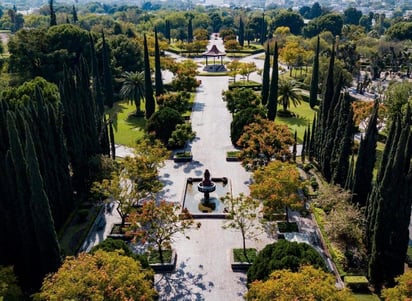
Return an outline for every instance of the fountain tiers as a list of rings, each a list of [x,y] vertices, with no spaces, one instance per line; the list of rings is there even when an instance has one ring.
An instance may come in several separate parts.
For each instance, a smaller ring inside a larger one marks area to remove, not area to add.
[[[214,190],[209,193],[209,198],[206,202],[204,193],[198,189],[202,182],[203,178],[188,178],[186,182],[182,205],[182,210],[188,210],[194,218],[225,218],[226,216],[224,205],[220,198],[225,196],[227,193],[231,193],[231,184],[226,177],[220,178],[212,178],[211,181],[214,185]]]

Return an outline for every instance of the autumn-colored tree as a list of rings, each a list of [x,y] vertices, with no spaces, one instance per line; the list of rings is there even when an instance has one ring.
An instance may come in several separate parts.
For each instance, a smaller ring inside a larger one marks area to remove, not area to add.
[[[142,268],[139,262],[130,257],[123,255],[121,251],[109,252],[99,250],[92,254],[84,253],[80,253],[78,257],[67,257],[63,264],[56,273],[48,275],[45,279],[40,292],[34,296],[34,300],[38,301],[45,300],[118,300],[156,300],[156,292],[153,287],[152,281],[153,273],[149,270]]]
[[[247,63],[242,63],[240,67],[240,71],[239,71],[241,75],[246,77],[247,81],[249,81],[250,74],[256,71],[257,70],[256,65],[254,62],[251,62]]]
[[[302,301],[323,300],[346,301],[351,301],[356,300],[347,289],[338,290],[335,284],[335,279],[332,274],[310,266],[303,266],[299,272],[292,272],[288,270],[282,270],[273,272],[268,280],[264,281],[257,281],[252,283],[249,290],[245,296],[246,300],[273,300],[284,301],[297,300]]]
[[[287,41],[284,47],[280,49],[279,53],[280,59],[288,65],[290,72],[290,76],[292,76],[292,71],[294,66],[296,66],[299,59],[303,59],[306,55],[307,57],[306,51],[303,46],[299,44],[299,41],[295,40],[291,40]]]
[[[246,239],[253,239],[260,233],[261,229],[260,225],[258,222],[258,212],[259,202],[251,197],[241,194],[235,198],[228,193],[222,200],[228,212],[228,219],[223,226],[224,230],[229,228],[233,229],[240,230],[242,237],[242,244],[244,256],[248,260],[246,249]]]
[[[165,201],[160,201],[157,205],[155,201],[152,200],[144,203],[140,211],[130,216],[130,219],[132,224],[133,234],[137,240],[143,243],[147,243],[158,252],[161,263],[164,262],[163,252],[165,248],[169,248],[176,234],[185,234],[185,232],[194,226],[194,221],[189,212],[184,212],[182,217],[179,214],[180,206],[176,205],[173,203]],[[200,222],[195,226],[200,227]],[[186,238],[190,239],[187,235]]]
[[[241,62],[238,61],[240,60],[234,60],[225,65],[229,71],[229,76],[232,76],[233,78],[233,82],[237,81],[236,80],[236,75],[240,73],[239,72],[241,67]]]
[[[264,207],[264,214],[269,215],[281,212],[285,210],[287,215],[288,211],[288,207],[294,207],[301,206],[303,202],[298,193],[303,184],[300,178],[299,173],[295,165],[277,160],[276,160],[271,162],[263,168],[255,170],[253,174],[253,182],[250,186],[251,195],[256,198],[263,201]]]
[[[256,121],[246,126],[242,135],[236,144],[242,148],[240,157],[244,166],[249,169],[255,169],[260,166],[264,166],[274,159],[285,159],[291,156],[289,146],[293,145],[293,138],[287,126],[274,123],[275,122],[265,119],[257,118]]]
[[[229,51],[235,51],[240,49],[241,47],[238,41],[234,39],[230,39],[226,41],[225,40],[224,45],[225,49]]]
[[[387,301],[399,301],[412,300],[412,271],[408,269],[405,273],[395,279],[396,283],[397,283],[395,287],[391,288],[386,288],[382,290],[381,296]]]

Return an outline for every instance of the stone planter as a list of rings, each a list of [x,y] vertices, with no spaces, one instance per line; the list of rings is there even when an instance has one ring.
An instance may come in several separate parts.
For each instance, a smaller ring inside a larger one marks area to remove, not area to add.
[[[112,228],[112,232],[106,237],[114,239],[120,239],[126,241],[130,241],[134,238],[133,237],[131,234],[121,233],[111,233],[113,232],[113,228]],[[126,223],[125,226],[125,228],[130,227],[130,223]],[[119,224],[114,224],[113,227],[121,225]]]
[[[247,262],[240,262],[234,261],[234,253],[232,248],[230,251],[230,262],[232,270],[238,272],[238,271],[245,272],[249,269],[252,264],[253,263]]]
[[[148,265],[156,272],[154,273],[162,273],[171,272],[175,269],[177,258],[177,254],[174,249],[172,252],[171,260],[172,261],[161,264],[163,263],[153,263]]]
[[[191,152],[185,152],[181,151],[183,152],[176,152],[173,157],[174,162],[188,162],[192,161],[193,157]]]

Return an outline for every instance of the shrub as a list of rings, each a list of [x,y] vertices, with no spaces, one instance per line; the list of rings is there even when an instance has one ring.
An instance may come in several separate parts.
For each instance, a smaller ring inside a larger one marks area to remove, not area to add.
[[[196,133],[193,131],[190,123],[182,123],[184,124],[180,124],[176,125],[176,129],[171,133],[171,136],[168,141],[168,147],[175,148],[179,148],[184,146],[187,141],[191,141],[196,137]]]
[[[262,109],[258,108],[248,108],[238,112],[234,117],[232,122],[231,123],[231,140],[233,145],[236,145],[238,140],[242,136],[244,127],[255,121],[257,116],[264,118],[265,118],[265,113]]]
[[[176,125],[184,123],[183,117],[181,116],[179,112],[175,110],[168,107],[165,107],[156,112],[155,112],[147,122],[146,129],[148,133],[154,133],[155,137],[160,140],[167,146],[168,141],[176,127]]]
[[[87,217],[89,213],[89,210],[87,209],[82,209],[78,210],[77,214],[80,222],[82,222],[86,221]]]
[[[292,271],[298,271],[300,266],[310,264],[317,268],[320,268],[326,271],[326,266],[324,261],[320,254],[315,249],[309,245],[304,243],[290,242],[286,240],[279,240],[278,242],[267,245],[257,255],[256,259],[248,271],[247,275],[248,279],[248,284],[256,280],[266,280],[274,270],[289,269]]]

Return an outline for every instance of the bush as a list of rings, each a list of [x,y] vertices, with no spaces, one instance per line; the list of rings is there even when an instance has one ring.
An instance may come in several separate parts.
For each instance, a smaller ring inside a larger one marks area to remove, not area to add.
[[[179,148],[183,147],[186,143],[187,141],[191,141],[196,137],[196,133],[193,131],[190,123],[182,123],[184,124],[180,124],[176,125],[176,129],[171,133],[171,136],[168,141],[168,147],[173,148]]]
[[[176,127],[176,125],[184,123],[184,119],[183,118],[178,111],[167,107],[165,107],[156,112],[155,112],[147,122],[146,129],[148,133],[154,133],[155,137],[160,140],[167,146],[168,141]]]
[[[320,254],[315,249],[309,245],[304,243],[290,242],[286,240],[279,240],[278,242],[267,245],[257,255],[256,259],[248,270],[247,275],[248,279],[246,280],[250,283],[256,280],[266,280],[274,270],[289,269],[292,271],[298,271],[300,266],[310,264],[317,268],[320,268],[326,271],[326,266],[324,261]]]
[[[231,140],[233,145],[236,145],[237,142],[243,133],[243,130],[245,126],[255,121],[257,116],[264,118],[265,118],[265,113],[262,109],[258,108],[248,108],[238,112],[234,117],[232,122],[231,123]]]
[[[87,209],[81,209],[79,210],[78,210],[77,214],[80,222],[85,222],[88,216],[89,212],[89,210]]]

